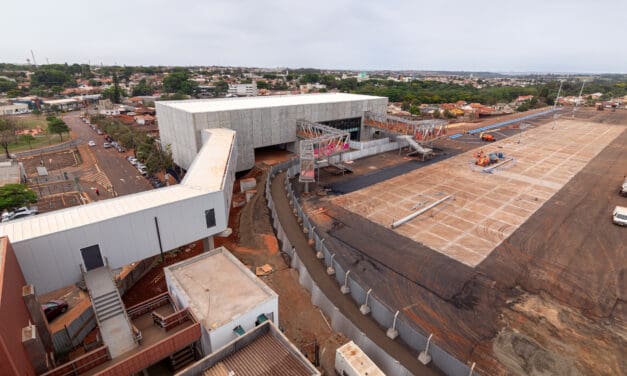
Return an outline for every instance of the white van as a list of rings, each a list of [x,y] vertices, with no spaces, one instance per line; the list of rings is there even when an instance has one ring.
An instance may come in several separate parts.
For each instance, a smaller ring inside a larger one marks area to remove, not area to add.
[[[627,226],[627,207],[616,206],[616,207],[613,212],[613,223],[622,226]]]

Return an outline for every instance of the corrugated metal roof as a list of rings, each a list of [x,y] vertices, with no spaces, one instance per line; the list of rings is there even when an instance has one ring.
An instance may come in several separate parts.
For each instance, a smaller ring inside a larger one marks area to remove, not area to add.
[[[328,103],[333,103],[382,99],[385,97],[380,97],[364,95],[343,93],[324,93],[320,94],[309,94],[253,97],[233,98],[208,99],[204,100],[189,100],[177,101],[157,102],[158,106],[170,107],[193,113],[199,113],[238,110],[273,107]]]
[[[240,376],[308,376],[312,373],[294,356],[270,333],[265,333],[253,342],[242,349],[228,356],[212,367],[203,372],[203,376],[220,376],[225,375],[225,372],[233,371],[235,375]]]
[[[229,159],[235,136],[235,132],[227,129],[211,129],[209,138],[197,156],[181,184],[100,201],[24,218],[0,224],[0,236],[8,236],[12,243],[43,236],[56,232],[64,231],[76,228],[159,206],[168,204],[217,191],[222,188],[225,172]]]

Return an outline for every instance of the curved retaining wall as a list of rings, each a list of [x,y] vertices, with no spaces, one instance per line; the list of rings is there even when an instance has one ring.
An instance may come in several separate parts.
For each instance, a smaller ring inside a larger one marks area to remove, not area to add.
[[[379,347],[342,314],[338,308],[329,300],[313,280],[289,241],[276,213],[271,193],[270,183],[279,171],[286,170],[285,186],[290,202],[308,235],[310,240],[314,240],[315,250],[324,254],[323,262],[328,267],[332,266],[335,270],[334,278],[338,284],[338,288],[344,285],[345,280],[350,288],[350,295],[357,305],[365,304],[367,292],[370,288],[351,273],[346,280],[346,270],[333,256],[334,252],[328,249],[298,202],[298,198],[295,194],[289,182],[290,178],[295,176],[299,171],[298,159],[272,166],[266,182],[266,199],[271,213],[273,225],[281,245],[281,250],[291,256],[291,267],[299,271],[299,283],[312,294],[312,303],[322,309],[331,319],[333,329],[344,334],[358,345],[387,375],[412,375],[409,371],[390,355]],[[428,351],[436,367],[448,375],[470,375],[470,368],[466,365],[437,346],[437,338],[433,337]],[[427,342],[427,337],[410,324],[410,320],[400,312],[396,321],[396,329],[400,338],[414,350],[418,352],[425,350]],[[389,307],[372,292],[366,304],[370,307],[372,316],[378,324],[385,328],[391,328],[397,311]]]

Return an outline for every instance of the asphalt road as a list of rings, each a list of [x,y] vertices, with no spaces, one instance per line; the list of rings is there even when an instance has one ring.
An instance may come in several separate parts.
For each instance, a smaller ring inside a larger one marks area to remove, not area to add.
[[[82,144],[93,140],[97,145],[90,148],[96,159],[98,167],[106,174],[111,182],[113,189],[117,195],[123,195],[135,193],[152,189],[152,187],[147,180],[138,173],[137,169],[133,166],[125,159],[127,155],[131,155],[131,152],[120,153],[114,148],[105,149],[103,146],[104,141],[104,135],[99,135],[80,119],[80,112],[73,112],[64,116],[65,121],[75,134],[76,138],[82,140]]]

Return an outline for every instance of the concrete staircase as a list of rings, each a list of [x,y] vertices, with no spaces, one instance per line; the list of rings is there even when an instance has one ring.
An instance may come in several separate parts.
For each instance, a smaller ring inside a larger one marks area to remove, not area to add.
[[[425,147],[416,142],[411,135],[404,135],[402,136],[397,136],[397,139],[401,139],[406,141],[410,147],[414,149],[414,152],[410,153],[411,154],[415,153],[419,153],[423,155],[423,157],[433,153],[433,150]]]
[[[114,358],[136,347],[137,345],[134,336],[131,324],[126,313],[126,311],[108,266],[104,266],[84,273],[84,277],[86,285],[89,291],[97,321],[104,344],[108,347],[111,357]]]

